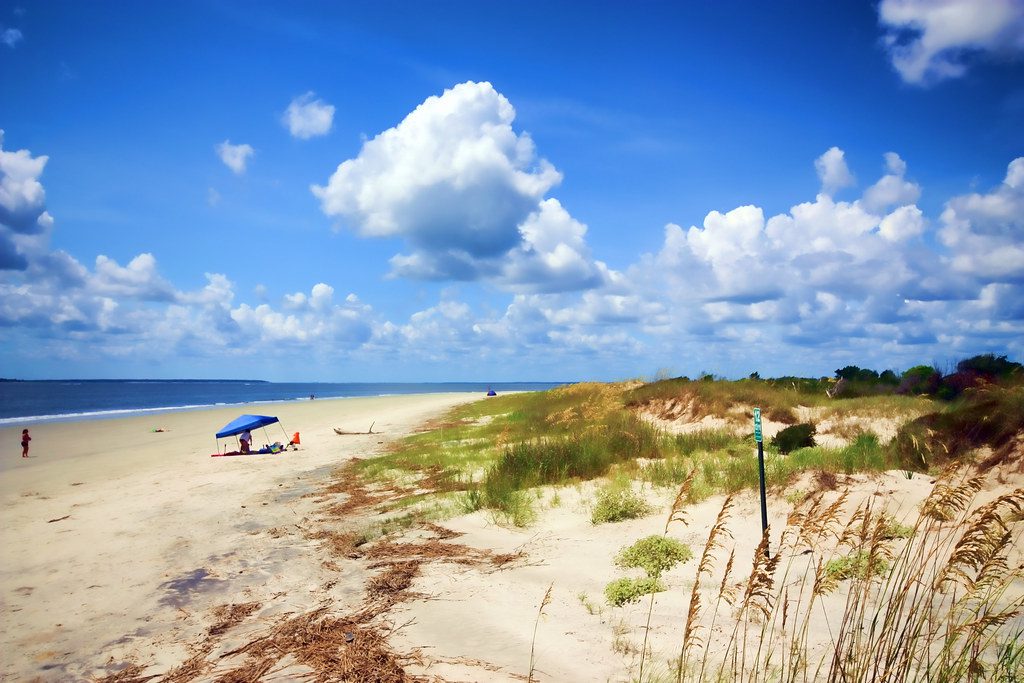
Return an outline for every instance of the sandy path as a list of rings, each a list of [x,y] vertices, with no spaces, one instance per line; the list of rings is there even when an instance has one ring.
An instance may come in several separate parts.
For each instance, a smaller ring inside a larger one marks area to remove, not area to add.
[[[475,394],[434,394],[260,405],[248,411],[279,416],[287,432],[274,426],[254,434],[257,444],[301,432],[301,449],[287,454],[213,459],[214,432],[246,409],[230,408],[87,422],[42,424],[32,428],[32,458],[24,461],[14,449],[0,463],[0,508],[3,512],[0,570],[0,651],[0,678],[7,680],[84,680],[113,671],[130,660],[149,667],[145,673],[162,673],[192,655],[187,646],[200,641],[213,621],[212,608],[229,603],[258,602],[260,620],[278,613],[311,610],[327,599],[341,606],[359,603],[366,574],[355,561],[328,569],[305,534],[316,514],[316,501],[306,496],[338,465],[354,457],[372,455],[384,441],[410,432],[415,426],[453,406],[479,397]],[[337,436],[331,427],[362,432],[375,420],[375,435]],[[13,445],[21,427],[0,430],[0,440]],[[233,636],[242,639],[247,631],[241,627]]]

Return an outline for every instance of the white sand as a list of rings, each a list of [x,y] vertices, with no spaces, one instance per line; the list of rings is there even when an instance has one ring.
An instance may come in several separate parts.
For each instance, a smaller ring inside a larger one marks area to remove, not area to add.
[[[40,424],[32,428],[31,459],[20,459],[20,426],[0,430],[0,440],[11,447],[0,463],[0,505],[3,511],[0,570],[0,680],[85,680],[129,660],[153,667],[147,673],[161,673],[190,656],[185,645],[199,641],[215,605],[252,601],[264,604],[260,616],[311,609],[328,599],[342,605],[359,603],[365,574],[354,565],[342,574],[321,567],[323,556],[302,534],[316,512],[313,499],[301,497],[327,478],[327,473],[353,456],[371,456],[386,439],[395,438],[450,407],[479,398],[479,394],[434,394],[285,403],[82,422]],[[256,445],[301,434],[300,450],[274,455],[211,458],[215,432],[243,412],[279,415],[285,431],[276,425],[254,432]],[[373,421],[376,435],[337,436],[331,427],[365,432]]]

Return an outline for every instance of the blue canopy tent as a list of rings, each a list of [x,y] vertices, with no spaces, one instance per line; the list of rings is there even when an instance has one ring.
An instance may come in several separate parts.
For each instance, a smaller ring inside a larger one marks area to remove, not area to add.
[[[216,435],[219,450],[219,439],[238,435],[244,432],[263,427],[276,423],[280,424],[279,419],[275,416],[251,415],[247,414],[240,416],[223,427]],[[286,437],[287,440],[287,432],[284,432]],[[284,430],[283,425],[280,427]]]

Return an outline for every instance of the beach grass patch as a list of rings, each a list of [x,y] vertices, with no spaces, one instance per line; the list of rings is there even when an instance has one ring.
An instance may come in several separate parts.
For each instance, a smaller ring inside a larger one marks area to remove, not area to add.
[[[519,527],[527,527],[536,520],[537,514],[534,505],[534,499],[524,490],[507,490],[499,500],[488,499],[487,507],[491,510],[492,519],[495,523]]]
[[[484,508],[485,504],[484,494],[478,486],[472,485],[459,494],[457,499],[459,508],[463,514],[470,514]]]
[[[641,470],[642,479],[656,486],[677,486],[685,480],[694,466],[693,459],[681,457],[666,457],[668,458],[647,463]]]
[[[591,517],[592,524],[608,523],[637,518],[651,514],[652,508],[641,495],[633,490],[631,481],[625,477],[617,477],[612,481],[598,489]]]
[[[826,563],[825,571],[829,578],[835,581],[841,581],[849,579],[865,579],[875,576],[883,576],[889,571],[889,563],[885,558],[878,555],[873,556],[867,551],[861,550],[848,555],[833,559]]]
[[[689,455],[695,453],[706,453],[733,448],[743,442],[744,437],[739,436],[728,430],[712,430],[700,430],[688,433],[675,435],[674,440],[675,451],[681,455]]]

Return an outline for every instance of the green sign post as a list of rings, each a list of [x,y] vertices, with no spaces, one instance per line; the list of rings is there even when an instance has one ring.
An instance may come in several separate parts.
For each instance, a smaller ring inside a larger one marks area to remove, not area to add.
[[[754,435],[757,443],[760,486],[760,495],[762,528],[764,533],[768,527],[766,503],[766,487],[763,448],[761,413],[760,408],[756,407],[753,409],[754,421]],[[766,547],[766,555],[769,554]]]

